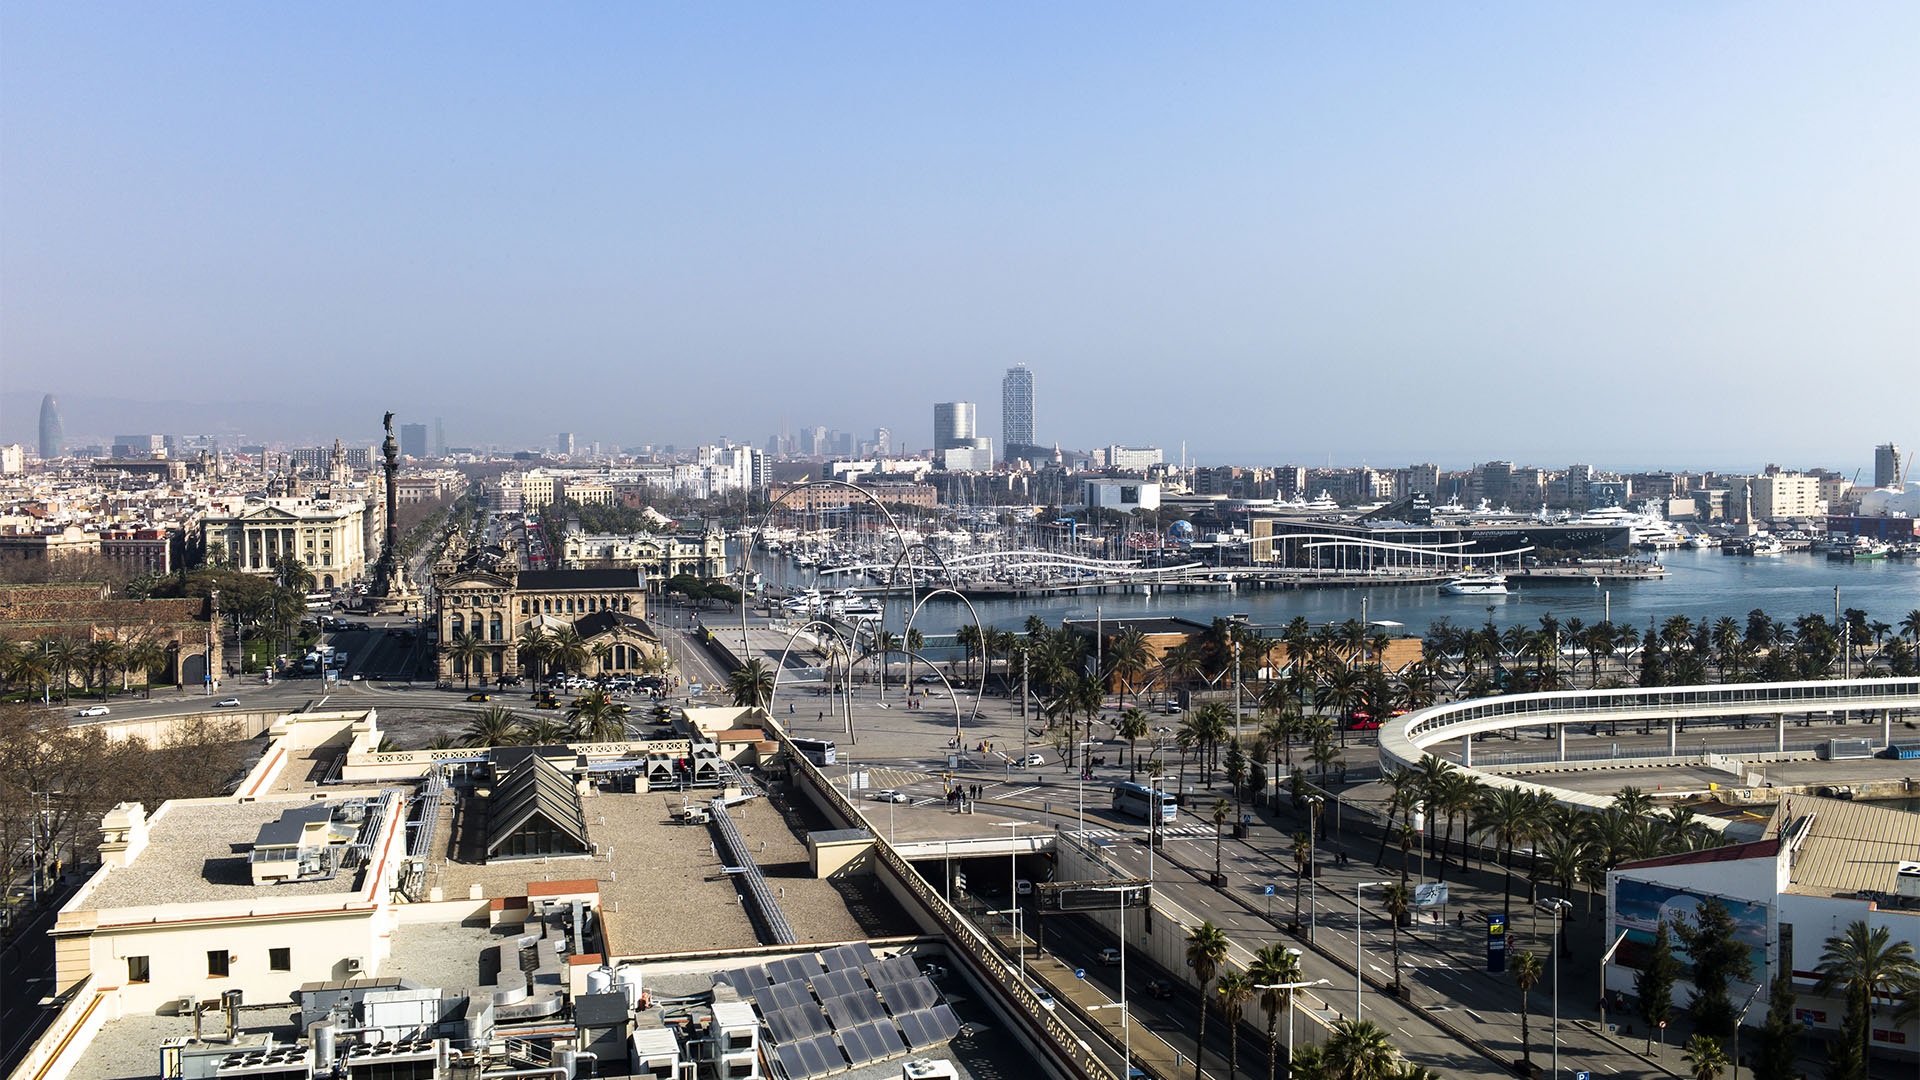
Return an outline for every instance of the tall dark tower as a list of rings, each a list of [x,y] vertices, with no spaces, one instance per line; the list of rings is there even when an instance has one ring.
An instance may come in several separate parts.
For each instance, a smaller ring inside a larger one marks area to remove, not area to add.
[[[64,450],[64,430],[57,400],[52,394],[46,394],[40,406],[39,423],[39,455],[42,460],[51,460],[60,457]]]
[[[386,514],[384,543],[376,566],[373,592],[376,597],[384,598],[395,594],[404,588],[404,579],[400,571],[399,534],[397,519],[397,478],[399,451],[393,428],[393,414],[389,412],[384,415],[385,438],[382,448],[384,462]]]

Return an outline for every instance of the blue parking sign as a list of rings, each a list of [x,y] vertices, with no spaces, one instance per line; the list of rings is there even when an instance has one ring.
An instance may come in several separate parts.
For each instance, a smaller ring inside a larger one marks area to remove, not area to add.
[[[1270,896],[1275,895],[1275,886],[1272,884],[1268,884],[1264,886],[1264,895]]]

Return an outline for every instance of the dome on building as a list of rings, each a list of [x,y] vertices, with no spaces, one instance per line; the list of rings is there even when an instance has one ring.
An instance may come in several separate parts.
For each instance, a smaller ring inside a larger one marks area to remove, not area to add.
[[[1196,534],[1194,527],[1190,521],[1183,519],[1174,522],[1168,529],[1168,538],[1174,541],[1186,543],[1194,540]]]
[[[1904,489],[1882,488],[1868,491],[1861,498],[1859,514],[1864,517],[1920,517],[1920,480],[1906,483]]]

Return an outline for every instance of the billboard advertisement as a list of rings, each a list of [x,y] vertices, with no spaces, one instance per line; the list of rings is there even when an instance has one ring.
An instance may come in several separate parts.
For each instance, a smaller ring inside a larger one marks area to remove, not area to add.
[[[1637,970],[1643,969],[1651,950],[1658,924],[1664,920],[1669,925],[1673,954],[1681,965],[1683,979],[1691,974],[1691,962],[1681,941],[1671,928],[1683,921],[1691,925],[1698,908],[1710,897],[1726,907],[1733,925],[1735,939],[1748,947],[1755,979],[1766,978],[1769,906],[1662,885],[1621,878],[1615,881],[1614,930],[1628,932],[1617,951],[1613,962]]]

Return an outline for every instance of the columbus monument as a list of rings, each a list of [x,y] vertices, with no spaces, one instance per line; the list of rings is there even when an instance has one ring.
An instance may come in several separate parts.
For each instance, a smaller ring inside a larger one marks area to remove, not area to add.
[[[387,411],[384,416],[385,439],[382,448],[384,463],[385,537],[376,567],[371,599],[376,609],[385,614],[418,614],[421,607],[420,598],[410,585],[400,549],[397,515],[397,479],[399,451],[393,428],[394,413]]]

